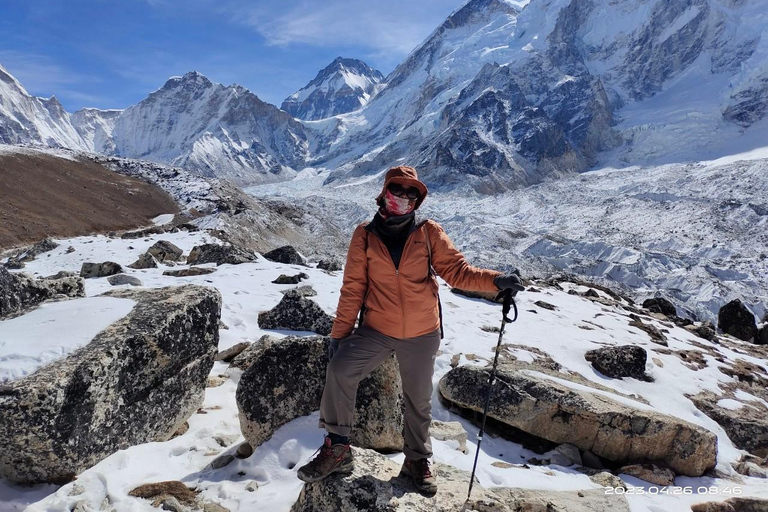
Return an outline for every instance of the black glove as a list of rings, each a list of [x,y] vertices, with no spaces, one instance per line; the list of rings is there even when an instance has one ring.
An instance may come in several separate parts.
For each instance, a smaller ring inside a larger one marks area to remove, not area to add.
[[[519,292],[525,290],[525,289],[520,278],[519,272],[516,268],[511,274],[503,274],[496,277],[493,282],[499,290],[511,289],[514,296]]]
[[[328,356],[329,360],[332,359],[333,355],[337,352],[339,348],[340,340],[336,338],[331,338],[328,348]]]

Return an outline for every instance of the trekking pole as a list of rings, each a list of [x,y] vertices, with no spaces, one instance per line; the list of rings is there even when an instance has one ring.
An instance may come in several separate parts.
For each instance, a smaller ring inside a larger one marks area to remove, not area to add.
[[[513,297],[517,293],[510,289],[506,289],[501,291],[495,300],[503,299],[502,316],[502,321],[493,364],[488,383],[488,389],[485,402],[481,424],[480,431],[477,437],[478,441],[469,487],[466,503],[470,501],[481,444],[483,437],[486,419],[492,393],[492,387],[494,382],[499,355],[499,351],[506,324],[516,321],[518,316],[518,309]],[[512,308],[514,308],[514,317],[511,319],[507,316]]]

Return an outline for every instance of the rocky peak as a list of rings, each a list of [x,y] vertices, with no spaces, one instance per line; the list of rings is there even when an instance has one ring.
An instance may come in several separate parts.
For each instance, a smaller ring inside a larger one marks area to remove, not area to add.
[[[170,90],[180,88],[186,89],[199,88],[209,88],[213,86],[213,84],[207,77],[196,71],[189,71],[181,77],[170,77],[161,90]]]

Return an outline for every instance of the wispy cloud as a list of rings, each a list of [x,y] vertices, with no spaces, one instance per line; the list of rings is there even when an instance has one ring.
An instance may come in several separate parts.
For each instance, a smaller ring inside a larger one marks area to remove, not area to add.
[[[269,44],[284,45],[299,43],[317,46],[359,46],[378,54],[389,54],[400,59],[420,43],[461,3],[448,0],[408,0],[372,1],[330,0],[319,2],[312,0],[271,0],[261,1],[256,5],[236,0],[220,5],[220,9],[228,11],[233,20],[250,26],[263,36]]]
[[[61,89],[81,83],[90,78],[89,77],[67,70],[47,56],[10,50],[0,50],[0,63],[17,79],[24,85],[25,89],[32,94],[48,96]]]

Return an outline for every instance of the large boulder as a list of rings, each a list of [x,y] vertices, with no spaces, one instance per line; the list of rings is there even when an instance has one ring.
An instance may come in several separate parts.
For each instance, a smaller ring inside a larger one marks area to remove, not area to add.
[[[263,254],[265,258],[271,261],[288,264],[302,265],[306,265],[305,260],[294,247],[289,245],[287,246],[283,246]]]
[[[50,238],[46,238],[25,249],[18,252],[15,257],[19,262],[28,262],[34,260],[39,255],[51,251],[60,245]]]
[[[664,314],[666,316],[672,318],[677,316],[677,312],[676,308],[672,302],[662,297],[656,297],[647,299],[642,303],[642,307],[652,312]]]
[[[491,418],[535,436],[557,443],[569,443],[607,459],[621,463],[652,462],[673,469],[676,473],[689,476],[700,476],[716,464],[717,442],[716,435],[703,428],[680,419],[658,413],[639,403],[636,409],[598,393],[583,391],[581,386],[566,386],[541,373],[528,370],[519,370],[505,364],[500,366],[488,414]],[[444,401],[466,410],[482,412],[485,400],[489,373],[487,369],[471,366],[461,366],[450,371],[440,380],[439,391]]]
[[[209,244],[202,244],[193,248],[187,258],[187,264],[192,265],[198,265],[208,263],[215,263],[216,265],[229,264],[235,265],[255,261],[256,257],[254,254],[231,245]]]
[[[768,512],[768,500],[751,497],[734,497],[721,501],[714,501],[695,504],[691,506],[691,512]]]
[[[438,492],[433,496],[424,496],[416,490],[408,477],[399,476],[400,464],[376,452],[353,447],[355,467],[352,473],[346,476],[333,475],[319,482],[305,485],[290,512],[358,512],[362,510],[374,512],[425,512],[471,510],[490,512],[629,512],[627,501],[623,496],[615,494],[609,495],[602,489],[585,489],[578,491],[542,491],[514,488],[500,488],[486,489],[477,484],[473,486],[471,500],[466,503],[470,473],[445,464],[438,463],[433,467],[438,477]]]
[[[171,242],[164,240],[160,240],[151,246],[146,253],[154,257],[158,262],[165,263],[170,261],[175,262],[179,261],[182,258],[183,250]]]
[[[217,352],[221,297],[215,289],[192,286],[146,290],[124,289],[109,291],[105,296],[135,300],[136,304],[129,314],[100,333],[88,344],[25,377],[0,387],[0,475],[14,482],[27,483],[47,482],[60,483],[72,480],[78,473],[117,451],[141,443],[167,440],[202,405],[207,378]]]
[[[144,269],[157,268],[157,262],[153,256],[147,253],[140,255],[138,259],[133,263],[127,266],[130,268],[135,269]]]
[[[0,266],[0,319],[20,313],[44,301],[58,296],[75,297],[85,297],[84,279],[74,276],[68,276],[57,278],[35,279],[25,274],[15,274]]]
[[[117,286],[124,285],[139,286],[143,286],[142,281],[134,276],[129,275],[125,274],[118,274],[111,276],[107,279],[110,285]]]
[[[87,262],[83,263],[81,267],[80,276],[84,278],[97,278],[106,277],[122,273],[123,271],[122,267],[118,263],[107,261],[108,262],[98,263]]]
[[[761,328],[758,333],[757,342],[759,344],[768,345],[768,324],[767,324]]]
[[[593,364],[591,365],[601,373],[609,377],[614,378],[632,377],[642,380],[649,380],[649,378],[645,373],[645,367],[647,359],[647,353],[645,349],[639,346],[631,345],[614,347],[605,347],[588,351],[585,355],[585,359]]]
[[[324,335],[330,334],[333,322],[333,318],[324,311],[321,307],[311,300],[303,297],[300,292],[292,290],[284,294],[283,298],[273,309],[259,313],[258,318],[258,323],[261,329],[275,329],[313,332]]]
[[[707,391],[689,397],[696,407],[719,424],[725,431],[730,439],[736,447],[762,457],[768,457],[768,408],[757,402],[743,403],[730,399],[728,404],[720,401],[724,398]]]
[[[718,315],[718,328],[723,332],[731,335],[744,341],[753,341],[757,339],[758,332],[754,314],[738,299],[735,299],[720,308]]]
[[[248,442],[255,447],[268,440],[279,427],[298,417],[308,415],[319,409],[325,382],[329,338],[320,336],[306,337],[289,336],[284,338],[264,337],[250,346],[234,360],[249,360],[250,364],[240,376],[236,396],[242,433]],[[361,382],[357,394],[355,413],[355,426],[352,436],[353,443],[358,446],[383,450],[401,450],[403,445],[402,390],[398,367],[392,356]]]

